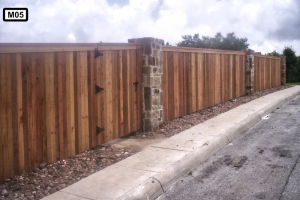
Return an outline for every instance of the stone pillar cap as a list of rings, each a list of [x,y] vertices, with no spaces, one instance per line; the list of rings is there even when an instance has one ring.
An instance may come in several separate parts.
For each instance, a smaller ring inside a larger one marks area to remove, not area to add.
[[[156,38],[150,37],[145,37],[141,38],[136,38],[128,39],[128,43],[159,43],[163,45],[164,45],[164,40]]]

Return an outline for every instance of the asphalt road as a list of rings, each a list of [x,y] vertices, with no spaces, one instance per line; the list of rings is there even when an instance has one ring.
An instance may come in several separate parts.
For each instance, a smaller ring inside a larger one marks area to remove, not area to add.
[[[235,140],[181,179],[164,194],[157,199],[160,200],[171,200],[195,199],[238,200],[245,199],[250,200],[261,199],[300,200],[300,100],[300,96],[298,96],[271,113]]]

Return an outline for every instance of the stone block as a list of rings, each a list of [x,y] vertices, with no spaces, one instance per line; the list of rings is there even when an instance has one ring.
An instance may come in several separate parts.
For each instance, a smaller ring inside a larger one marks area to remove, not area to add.
[[[153,96],[152,99],[152,105],[155,106],[159,105],[159,101],[158,97]]]
[[[160,113],[159,112],[158,110],[154,110],[156,111],[151,111],[151,118],[159,118]]]
[[[148,58],[148,64],[152,66],[156,66],[155,58],[156,57],[150,56]]]
[[[145,119],[143,120],[144,124],[143,123],[144,127],[144,131],[149,132],[149,131],[153,131],[153,124],[151,119]]]
[[[154,81],[150,84],[153,86],[161,86],[161,77],[159,76],[154,76],[152,80]]]
[[[152,73],[152,67],[148,66],[142,66],[142,74],[144,75],[148,75]]]
[[[146,87],[150,87],[151,86],[150,77],[151,76],[143,75],[143,86]]]
[[[151,103],[152,105],[151,96],[151,87],[144,87],[144,100],[145,110],[151,110],[151,106],[152,108]]]
[[[146,43],[145,45],[144,43],[143,50],[143,54],[146,55],[151,55],[152,54],[152,50],[151,45],[150,43]]]

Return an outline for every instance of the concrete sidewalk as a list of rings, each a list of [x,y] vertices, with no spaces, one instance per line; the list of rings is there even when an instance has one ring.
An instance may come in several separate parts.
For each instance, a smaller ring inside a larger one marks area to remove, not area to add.
[[[45,200],[68,199],[74,199],[78,200],[89,199],[155,199],[165,191],[183,175],[187,173],[225,146],[250,127],[257,123],[261,118],[274,110],[290,99],[300,94],[300,86],[297,86],[273,93],[250,102],[197,125],[161,142],[151,146],[140,152],[130,157],[104,169],[64,189],[44,198]]]

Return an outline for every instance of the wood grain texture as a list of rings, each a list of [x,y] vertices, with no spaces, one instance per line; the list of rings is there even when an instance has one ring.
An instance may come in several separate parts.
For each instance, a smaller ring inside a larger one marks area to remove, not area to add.
[[[140,44],[100,44],[97,49],[104,55],[94,59],[94,49],[97,44],[8,44],[0,44],[0,182],[12,175],[29,172],[43,162],[50,163],[69,157],[121,136],[140,130],[142,126],[142,93],[143,79],[141,70],[143,50]],[[163,47],[164,53],[162,85],[163,91],[164,121],[168,121],[240,96],[245,95],[245,52],[240,52],[170,47]],[[281,85],[280,59],[271,57],[255,56],[255,81],[254,86],[256,91]],[[95,84],[104,89],[98,93],[95,90]],[[105,129],[97,134],[96,127]],[[132,84],[139,81],[137,88]]]
[[[280,59],[277,57],[264,56],[260,55],[255,55],[254,59],[255,65],[255,70],[254,68],[255,73],[254,78],[254,91],[258,91],[266,89],[273,87],[279,86],[281,85],[280,80]]]
[[[243,53],[231,54],[220,51],[186,51],[188,50],[179,48],[176,50],[172,49],[172,51],[164,51],[164,73],[163,77],[164,99],[164,120],[166,121],[192,113],[202,109],[216,105],[231,99],[245,95],[245,56]],[[169,48],[165,48],[165,50],[169,50]]]

